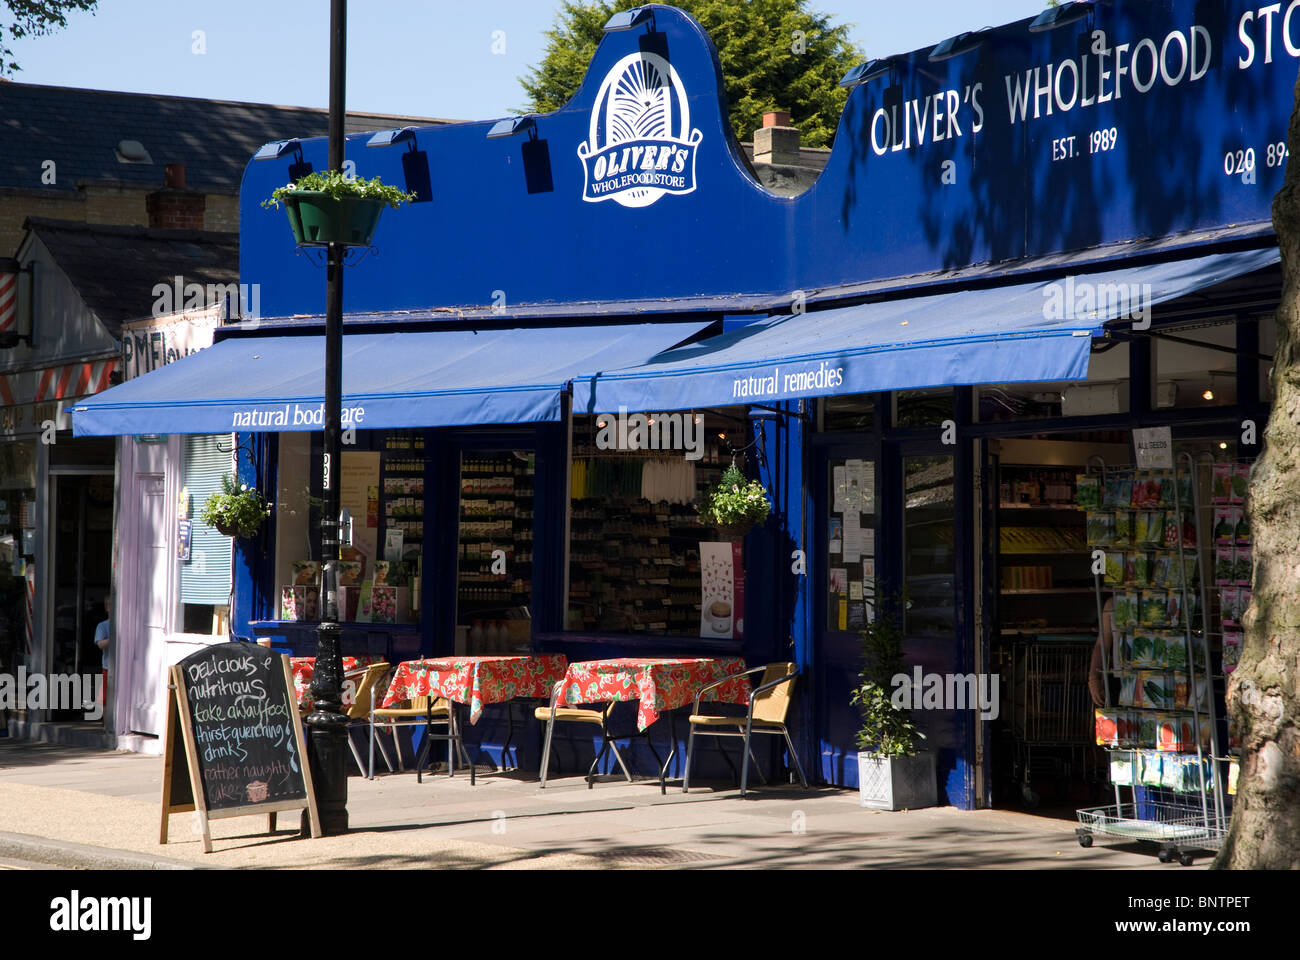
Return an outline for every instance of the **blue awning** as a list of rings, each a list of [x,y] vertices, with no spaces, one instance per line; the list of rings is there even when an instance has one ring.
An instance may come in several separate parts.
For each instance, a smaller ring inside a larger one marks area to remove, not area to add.
[[[621,325],[475,331],[428,331],[376,334],[345,334],[343,348],[343,424],[368,429],[535,422],[561,419],[561,396],[575,376],[639,362],[681,343],[708,325],[697,321]],[[318,430],[322,429],[325,345],[322,336],[233,337],[77,404],[72,409],[74,436]]]
[[[1152,306],[1279,262],[1277,249],[1222,254],[1016,285],[902,299],[772,318],[667,352],[648,361],[574,381],[573,412],[650,411],[771,402],[891,390],[993,383],[1084,380],[1093,338],[1109,320],[1146,318]]]

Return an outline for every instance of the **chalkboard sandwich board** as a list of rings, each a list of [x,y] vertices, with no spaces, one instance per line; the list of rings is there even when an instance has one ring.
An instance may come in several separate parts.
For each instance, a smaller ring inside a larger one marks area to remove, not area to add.
[[[273,832],[277,811],[308,809],[312,836],[320,837],[320,825],[288,658],[255,644],[232,642],[205,647],[170,668],[172,696],[169,700],[164,769],[160,843],[167,843],[169,815],[196,810],[205,852],[212,852],[209,820],[266,813]]]

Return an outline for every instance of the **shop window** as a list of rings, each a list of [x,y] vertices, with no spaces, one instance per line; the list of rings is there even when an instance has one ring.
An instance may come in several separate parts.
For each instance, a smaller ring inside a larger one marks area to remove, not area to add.
[[[0,672],[12,672],[22,662],[28,625],[25,595],[26,582],[29,572],[34,576],[33,560],[36,522],[36,494],[35,485],[36,445],[34,441],[14,441],[0,445]]]
[[[104,617],[103,601],[110,589],[113,533],[114,475],[110,472],[91,474],[78,473],[53,475],[53,506],[49,539],[50,550],[52,616],[52,672],[78,672],[99,670],[103,655],[93,644],[94,628]]]
[[[829,397],[822,400],[822,429],[829,431],[868,431],[874,428],[875,414],[875,394],[861,394],[842,397]]]
[[[56,442],[49,444],[49,466],[54,467],[80,467],[113,469],[116,459],[116,438],[106,437],[84,438],[73,438],[65,434],[60,434],[55,437]]]
[[[489,655],[528,649],[531,632],[531,602],[534,564],[533,547],[535,472],[535,454],[532,450],[508,450],[467,451],[461,458],[458,542],[457,621],[456,652],[474,655]]]
[[[1129,408],[1129,344],[1111,341],[1091,353],[1086,380],[1079,381],[1002,383],[978,387],[978,418],[980,422],[1006,422],[1059,417],[1110,415],[1126,412]]]
[[[320,470],[319,460],[312,457],[312,435],[305,433],[281,433],[278,437],[278,475],[272,516],[276,523],[275,556],[276,617],[282,616],[282,587],[294,585],[294,563],[319,557],[319,547],[310,511],[312,470]]]
[[[950,639],[955,636],[954,477],[952,456],[908,457],[904,461],[905,495],[904,530],[904,566],[907,607],[905,626],[908,636],[916,638],[933,637]]]
[[[1276,319],[1273,315],[1259,319],[1258,325],[1258,352],[1263,356],[1274,357],[1277,349]],[[1274,364],[1272,360],[1262,360],[1258,361],[1259,371],[1259,401],[1263,403],[1273,403],[1273,394],[1272,374]]]
[[[180,598],[181,596],[183,629],[186,633],[213,634],[223,633],[231,595],[232,540],[198,518],[208,498],[222,490],[222,478],[233,471],[233,435],[186,435],[182,443],[182,483],[190,504],[190,540],[187,557],[182,546]]]
[[[338,615],[342,622],[414,623],[419,621],[424,515],[425,438],[422,430],[358,431],[354,442],[342,451],[339,468],[340,508],[348,511],[352,519],[352,545],[341,548],[342,559],[339,570]],[[319,447],[314,447],[312,434],[280,434],[278,486],[274,512],[277,524],[275,569],[279,618],[314,621],[321,617],[321,569],[317,510],[321,491]]]
[[[895,407],[895,426],[902,427],[938,426],[955,417],[955,395],[953,389],[948,387],[896,391],[893,395]]]
[[[1200,408],[1233,405],[1236,401],[1236,329],[1235,324],[1225,323],[1214,326],[1186,329],[1174,328],[1161,331],[1169,336],[1153,336],[1154,367],[1156,371],[1157,395],[1155,404],[1157,408]]]
[[[876,599],[876,562],[875,529],[876,525],[875,466],[873,461],[858,459],[830,460],[828,474],[830,511],[827,534],[827,628],[832,631],[858,631],[874,619]]]
[[[717,484],[723,470],[733,462],[733,452],[747,445],[747,424],[742,409],[708,410],[682,414],[646,414],[643,434],[639,415],[575,417],[571,484],[567,626],[571,630],[740,639],[743,631],[744,563],[740,544],[701,524],[696,505]],[[734,463],[745,470],[744,453],[734,453]]]

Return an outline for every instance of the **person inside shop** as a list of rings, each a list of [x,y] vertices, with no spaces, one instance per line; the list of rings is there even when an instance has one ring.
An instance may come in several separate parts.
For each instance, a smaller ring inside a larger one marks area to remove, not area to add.
[[[100,693],[100,705],[106,710],[107,703],[108,675],[110,655],[109,650],[111,639],[112,594],[107,594],[103,600],[105,615],[105,619],[96,626],[94,637],[95,646],[102,652],[101,662],[102,678],[102,685]]]
[[[1101,615],[1101,628],[1099,636],[1093,647],[1088,682],[1090,695],[1096,706],[1107,706],[1107,676],[1104,669],[1112,651],[1114,600],[1113,594],[1104,604]],[[1118,694],[1118,678],[1113,676],[1109,678],[1111,696],[1109,705],[1115,705]]]

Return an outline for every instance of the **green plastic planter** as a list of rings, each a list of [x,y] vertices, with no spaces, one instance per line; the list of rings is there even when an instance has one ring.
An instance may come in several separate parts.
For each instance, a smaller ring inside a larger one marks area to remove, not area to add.
[[[330,243],[365,246],[370,245],[385,203],[379,200],[356,198],[332,198],[319,191],[298,191],[284,197],[283,201],[287,210],[292,231],[298,244],[323,245]]]

